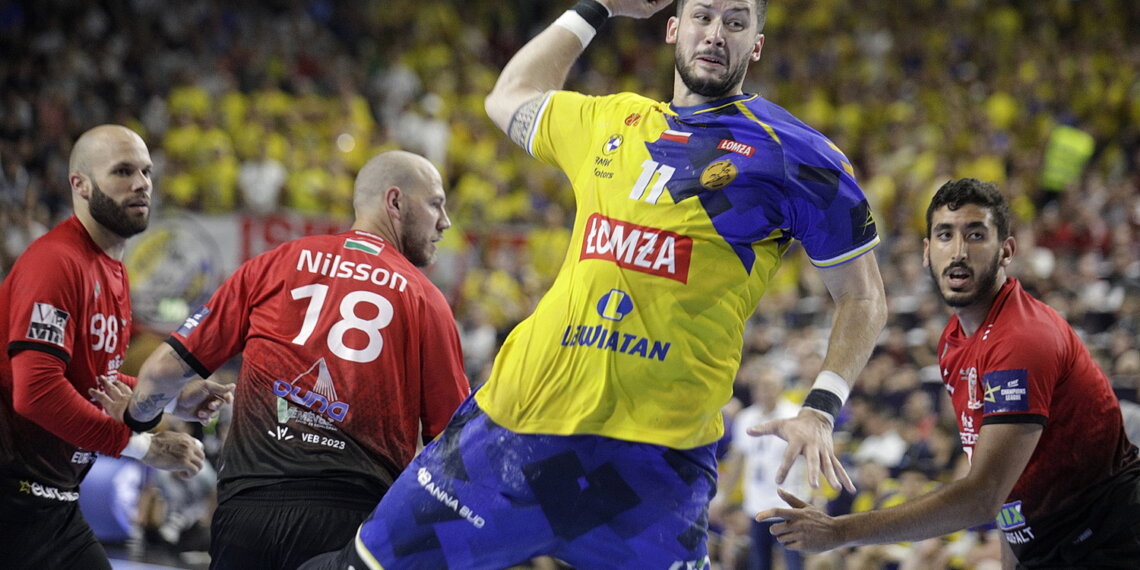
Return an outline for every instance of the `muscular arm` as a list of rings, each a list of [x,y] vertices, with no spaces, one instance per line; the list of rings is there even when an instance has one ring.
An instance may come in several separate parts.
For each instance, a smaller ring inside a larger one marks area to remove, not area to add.
[[[132,398],[128,405],[128,412],[134,419],[144,422],[155,418],[171,400],[175,399],[189,380],[197,376],[196,372],[166,343],[161,343],[146,360],[141,368]]]
[[[823,368],[842,376],[849,384],[853,383],[870,356],[878,335],[885,324],[887,313],[884,289],[874,253],[870,252],[839,266],[820,269],[820,276],[835,301],[836,308]],[[749,429],[750,435],[777,435],[789,443],[784,458],[776,474],[776,482],[782,485],[797,456],[804,455],[808,479],[812,487],[819,488],[819,475],[821,471],[834,488],[843,487],[853,492],[855,487],[835,453],[831,433],[833,427],[823,415],[805,408],[794,418],[770,421]]]
[[[887,309],[883,284],[874,252],[869,252],[851,261],[835,267],[820,268],[819,273],[836,304],[827,351],[823,364],[823,369],[835,372],[852,384],[867,362],[887,318]]]
[[[521,48],[505,66],[492,90],[485,99],[485,109],[492,121],[515,142],[524,148],[534,124],[534,119],[541,102],[541,96],[548,91],[560,89],[564,86],[570,68],[584,50],[584,46],[575,34],[558,25],[551,25]],[[614,16],[624,15],[639,18],[646,18],[670,4],[672,0],[600,0]]]
[[[1036,424],[993,424],[982,427],[974,452],[971,469],[964,478],[948,484],[913,501],[891,508],[833,518],[812,507],[788,509],[771,509],[759,514],[757,518],[780,517],[787,521],[773,526],[772,531],[786,546],[798,550],[817,552],[848,545],[886,544],[904,541],[914,541],[943,535],[993,520],[1035,450],[1043,428]]]

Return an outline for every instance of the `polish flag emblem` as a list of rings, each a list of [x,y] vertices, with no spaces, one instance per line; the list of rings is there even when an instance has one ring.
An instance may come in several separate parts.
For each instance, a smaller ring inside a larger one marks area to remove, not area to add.
[[[688,143],[692,133],[677,131],[669,129],[664,131],[661,135],[661,140],[667,140],[684,144]]]

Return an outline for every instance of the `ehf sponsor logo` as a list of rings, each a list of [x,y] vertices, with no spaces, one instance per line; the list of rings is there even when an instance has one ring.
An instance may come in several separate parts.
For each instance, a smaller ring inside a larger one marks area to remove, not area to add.
[[[66,326],[70,317],[69,313],[46,303],[37,303],[33,305],[27,334],[27,338],[57,345],[63,347]]]
[[[580,260],[591,259],[607,260],[623,268],[687,283],[692,247],[692,239],[669,231],[633,224],[594,213],[588,219],[580,256]]]
[[[211,309],[204,305],[199,308],[183,322],[176,333],[185,338],[198,326],[200,325],[203,319],[211,313]]]
[[[37,482],[25,481],[19,481],[20,488],[19,492],[42,498],[62,502],[74,502],[78,500],[79,496],[78,492],[61,490],[55,487],[47,486]]]
[[[752,157],[755,153],[755,148],[750,145],[729,139],[723,139],[717,144],[717,149],[735,153],[747,157]]]
[[[626,117],[623,123],[628,126],[633,126],[637,125],[642,117],[639,113],[632,113]]]
[[[983,378],[986,389],[984,399],[985,413],[1024,412],[1029,411],[1028,376],[1028,369],[1016,369],[1014,370],[1003,370],[986,373]]]
[[[453,495],[433,481],[433,476],[426,468],[420,467],[417,473],[417,481],[420,486],[434,498],[446,506],[454,511],[462,518],[477,528],[483,528],[486,523],[485,519],[477,514],[470,508],[462,503]]]

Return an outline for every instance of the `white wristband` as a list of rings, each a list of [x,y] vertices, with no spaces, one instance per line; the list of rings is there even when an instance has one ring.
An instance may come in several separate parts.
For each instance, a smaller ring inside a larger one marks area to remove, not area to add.
[[[122,456],[128,457],[141,460],[148,452],[154,435],[151,433],[136,433],[131,436],[126,446],[121,452]]]
[[[836,373],[828,370],[823,370],[817,376],[812,388],[823,390],[833,393],[839,398],[841,405],[848,399],[850,392],[850,386],[845,379]]]
[[[591,25],[579,14],[573,10],[567,10],[558,19],[553,22],[553,24],[564,28],[577,36],[583,48],[589,45],[598,31]]]
[[[819,373],[803,404],[803,409],[809,409],[824,416],[833,427],[836,419],[850,392],[850,387],[842,377],[832,371],[824,370]]]
[[[178,402],[178,396],[169,401],[164,408],[164,413],[168,413],[172,414],[177,406]]]

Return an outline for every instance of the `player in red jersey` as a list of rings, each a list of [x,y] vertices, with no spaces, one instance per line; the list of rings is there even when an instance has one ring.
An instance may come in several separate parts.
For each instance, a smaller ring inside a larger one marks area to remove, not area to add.
[[[130,338],[132,318],[127,273],[121,261],[127,239],[145,229],[149,221],[152,164],[147,147],[139,135],[123,126],[105,125],[88,130],[74,143],[69,166],[74,215],[34,242],[21,256],[0,288],[0,339],[5,347],[0,353],[0,529],[0,548],[7,568],[110,568],[108,558],[78,508],[78,487],[99,453],[116,457],[126,454],[152,466],[193,475],[202,467],[204,456],[197,441],[183,433],[135,434],[118,420],[135,379],[119,372]],[[198,418],[194,403],[183,399],[187,406],[177,413],[186,420]],[[205,384],[199,382],[187,387],[187,395]],[[209,384],[221,395],[227,394],[218,384]]]
[[[774,525],[771,532],[790,548],[817,552],[842,546],[912,541],[938,536],[994,520],[1004,533],[1003,566],[1023,568],[1140,568],[1140,464],[1135,446],[1126,438],[1119,404],[1108,380],[1067,322],[1055,311],[1025,292],[1017,279],[1005,276],[1018,246],[1009,229],[1010,208],[996,187],[971,178],[943,184],[928,207],[924,259],[943,299],[955,312],[938,342],[939,365],[957,417],[963,446],[972,462],[968,475],[920,498],[894,508],[832,518],[787,493],[784,498],[796,509],[773,509],[760,513],[757,518],[782,517],[786,522]]]
[[[397,150],[373,157],[356,178],[354,204],[357,219],[349,232],[298,238],[244,264],[145,362],[127,415],[133,420],[151,420],[191,376],[207,377],[232,356],[242,353],[231,433],[223,448],[219,476],[219,506],[212,520],[212,568],[293,568],[309,558],[345,544],[415,453],[418,443],[438,435],[469,391],[454,318],[443,295],[418,269],[435,261],[436,245],[449,225],[440,173],[425,158]]]

